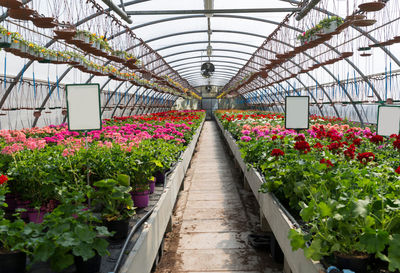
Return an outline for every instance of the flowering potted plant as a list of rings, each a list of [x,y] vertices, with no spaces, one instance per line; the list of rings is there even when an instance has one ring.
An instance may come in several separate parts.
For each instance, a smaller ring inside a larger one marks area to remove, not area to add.
[[[132,189],[130,186],[130,177],[127,175],[120,174],[114,179],[104,179],[93,183],[93,185],[96,189],[91,196],[93,199],[93,206],[101,206],[101,217],[105,225],[109,230],[111,232],[115,232],[112,238],[112,240],[118,241],[127,237],[128,232],[129,220],[134,214],[133,202],[130,193]]]
[[[12,220],[7,218],[4,209],[8,206],[5,200],[6,194],[10,192],[8,186],[8,179],[5,175],[1,175],[0,178],[0,244],[0,267],[4,272],[13,273],[18,273],[25,272],[26,263],[27,243],[28,236],[27,235],[27,226],[23,220],[20,217],[19,213],[14,214]]]

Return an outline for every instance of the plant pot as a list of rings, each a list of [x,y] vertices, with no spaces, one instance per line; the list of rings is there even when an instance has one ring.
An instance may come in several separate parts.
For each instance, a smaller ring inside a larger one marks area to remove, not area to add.
[[[15,208],[16,210],[18,204],[17,203],[17,196],[13,194],[8,194],[10,193],[6,194],[5,199],[6,204],[7,202],[8,207],[5,209],[8,211],[15,211]]]
[[[82,257],[74,257],[74,260],[76,268],[76,272],[79,273],[97,273],[100,271],[101,263],[101,256],[96,253],[96,255],[86,261],[83,260]]]
[[[30,20],[33,18],[31,17],[35,12],[36,11],[25,7],[20,7],[22,8],[13,9],[9,9],[8,13],[11,18],[21,20]]]
[[[0,0],[0,6],[6,7],[9,8],[18,8],[22,6],[23,5],[22,2],[21,2],[17,0]]]
[[[156,182],[156,184],[164,184],[165,182],[165,176],[163,172],[159,171],[155,174]]]
[[[375,1],[377,2],[369,2],[361,4],[358,6],[361,11],[368,12],[375,12],[380,10],[384,8],[385,7],[385,3],[380,1]]]
[[[338,22],[336,21],[332,22],[331,22],[328,28],[323,28],[323,34],[326,34],[324,35],[329,34],[335,32],[338,26]]]
[[[22,252],[14,252],[2,253],[0,250],[0,273],[23,273],[25,272],[26,262],[26,254]]]
[[[44,215],[46,214],[46,211],[45,211],[41,209],[37,210],[38,209],[29,209],[27,213],[27,214],[29,221],[30,222],[38,224],[43,222]]]
[[[150,190],[150,194],[154,193],[155,189],[156,178],[153,178],[153,180],[150,180],[149,183]]]
[[[149,191],[145,191],[141,192],[134,192],[130,195],[132,195],[133,203],[134,201],[134,206],[138,208],[144,208],[148,206],[149,202]]]
[[[0,35],[0,48],[9,48],[11,47],[12,39],[11,41],[11,36],[9,35]]]
[[[128,235],[129,227],[129,219],[124,219],[126,220],[110,221],[105,221],[104,224],[110,232],[115,232],[115,234],[111,237],[110,238],[111,241],[121,241],[125,239]]]
[[[335,254],[335,255],[338,267],[342,270],[344,269],[348,269],[353,271],[356,273],[363,273],[367,272],[367,267],[369,260],[370,256],[367,254],[354,255],[354,256],[344,254],[336,253]]]
[[[28,207],[30,203],[30,201],[25,201],[17,200],[17,208],[25,209],[28,210]],[[26,210],[25,212],[21,212],[20,217],[22,218],[26,218],[24,219],[28,218],[28,213]]]

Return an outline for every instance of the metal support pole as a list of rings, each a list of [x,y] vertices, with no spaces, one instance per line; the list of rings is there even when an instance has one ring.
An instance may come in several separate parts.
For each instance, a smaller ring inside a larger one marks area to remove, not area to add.
[[[299,21],[305,17],[310,11],[312,9],[322,0],[311,0],[298,14],[295,18],[298,22]]]
[[[133,22],[129,17],[129,15],[121,9],[118,6],[114,4],[112,0],[102,0],[109,8],[115,12],[125,21],[130,24],[134,23]]]

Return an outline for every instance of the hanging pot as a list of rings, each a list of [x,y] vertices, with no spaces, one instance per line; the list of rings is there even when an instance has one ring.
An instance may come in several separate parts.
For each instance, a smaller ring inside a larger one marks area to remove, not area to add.
[[[365,57],[371,56],[373,54],[369,53],[363,53],[361,54],[360,55],[360,56]]]
[[[0,0],[0,6],[6,7],[9,8],[18,8],[22,6],[24,4],[18,0]]]
[[[96,255],[86,261],[83,260],[82,257],[80,257],[74,256],[74,260],[77,272],[78,273],[97,273],[100,271],[101,263],[101,256],[96,253]]]
[[[76,33],[76,29],[72,28],[66,28],[62,29],[58,29],[54,30],[54,32],[56,36],[54,38],[67,40],[71,40],[74,37]]]
[[[42,15],[35,15],[31,20],[35,26],[42,28],[52,28],[57,26],[57,24],[54,19],[53,17],[46,17]]]
[[[1,272],[14,273],[24,273],[26,269],[25,270],[26,264],[26,254],[22,252],[8,252],[4,253],[0,250],[0,270]]]
[[[11,46],[12,40],[10,35],[5,34],[1,34],[0,37],[0,48],[10,48]]]
[[[349,255],[337,253],[335,253],[337,264],[340,269],[348,269],[353,271],[356,273],[363,273],[367,272],[367,267],[370,256],[367,254],[353,255]]]
[[[35,118],[39,118],[41,115],[41,111],[35,111],[34,110],[33,115]]]
[[[32,19],[32,15],[35,14],[35,10],[31,9],[27,7],[23,7],[15,9],[10,9],[8,10],[8,14],[11,18],[21,20],[30,20]]]
[[[384,8],[385,7],[385,3],[380,1],[375,1],[377,2],[369,2],[361,4],[358,6],[361,11],[366,12],[375,12],[380,10]]]
[[[43,222],[44,215],[46,214],[46,211],[41,209],[37,210],[38,209],[34,209],[30,208],[32,209],[28,209],[27,215],[28,215],[29,222],[35,223],[38,224]]]
[[[361,27],[366,27],[374,25],[377,21],[378,20],[372,19],[364,19],[362,20],[356,20],[352,22],[353,27],[354,26]]]
[[[136,192],[136,191],[131,193],[132,198],[134,203],[134,206],[140,208],[144,208],[148,206],[149,202],[149,190],[141,192]]]
[[[350,15],[345,18],[345,22],[346,21],[361,20],[366,18],[366,16],[362,14],[352,14],[354,15]]]

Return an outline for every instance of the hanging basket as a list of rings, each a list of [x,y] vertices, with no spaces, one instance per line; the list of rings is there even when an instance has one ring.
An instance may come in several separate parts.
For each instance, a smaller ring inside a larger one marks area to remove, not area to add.
[[[39,118],[41,115],[41,111],[35,111],[34,110],[33,115],[35,118]]]
[[[53,28],[57,26],[57,24],[54,19],[53,17],[47,17],[40,15],[35,15],[37,16],[33,16],[33,17],[31,20],[35,26],[42,28]]]
[[[347,58],[353,56],[354,53],[352,52],[342,52],[341,55],[342,58]]]
[[[12,43],[12,40],[10,35],[4,34],[0,34],[0,48],[10,48]]]
[[[74,37],[76,33],[76,29],[72,28],[65,28],[63,29],[58,29],[54,30],[55,36],[54,38],[59,39],[70,40]]]
[[[362,57],[368,57],[372,55],[371,53],[363,53],[359,55]]]
[[[27,8],[28,7],[22,7],[20,8],[14,9],[9,9],[8,12],[9,17],[20,20],[30,20],[32,19],[32,15],[35,14],[35,10]]]
[[[366,12],[374,12],[379,11],[385,7],[385,3],[383,2],[378,1],[376,2],[369,2],[361,4],[358,6],[361,11]]]
[[[129,61],[128,59],[125,63],[125,65],[129,68],[133,69],[137,69],[139,68],[136,63],[136,59],[130,59]],[[140,73],[140,70],[139,71]]]
[[[23,5],[22,2],[21,2],[17,0],[0,0],[0,6],[6,7],[9,8],[13,8],[13,9],[21,7]]]
[[[366,16],[362,14],[352,14],[354,15],[350,15],[345,18],[346,21],[348,21],[361,20],[366,18]]]
[[[366,27],[374,25],[377,21],[378,20],[372,19],[364,19],[362,20],[356,20],[352,22],[353,27],[354,26],[361,27]]]

